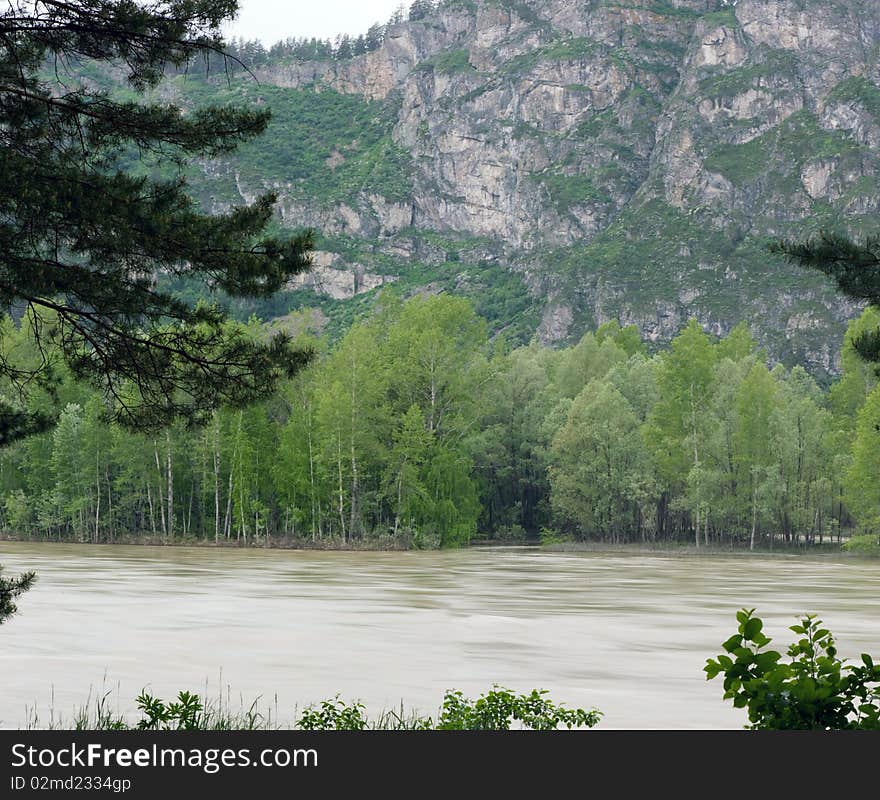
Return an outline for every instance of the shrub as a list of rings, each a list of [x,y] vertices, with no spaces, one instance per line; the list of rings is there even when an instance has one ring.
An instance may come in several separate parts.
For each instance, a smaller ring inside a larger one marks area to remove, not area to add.
[[[136,698],[137,707],[146,715],[138,724],[137,728],[143,730],[196,730],[204,727],[201,715],[204,707],[199,697],[186,691],[180,691],[177,701],[166,704],[161,700],[143,692]]]
[[[783,662],[780,652],[762,649],[772,640],[763,633],[763,622],[750,609],[737,612],[738,632],[722,644],[726,653],[708,660],[704,670],[709,680],[724,675],[724,699],[731,699],[736,708],[747,708],[751,729],[880,729],[880,669],[868,654],[861,654],[862,665],[847,665],[838,656],[833,636],[814,615],[807,615],[789,629],[801,637],[788,648],[789,662]]]
[[[322,730],[364,730],[367,725],[367,720],[363,714],[365,706],[357,702],[347,706],[337,695],[335,699],[323,701],[318,709],[311,707],[307,708],[298,721],[296,727],[305,730],[313,731]]]
[[[869,534],[859,534],[851,536],[843,545],[844,550],[851,552],[862,554],[880,554],[880,535],[874,533]]]
[[[439,730],[509,730],[514,721],[521,722],[525,728],[533,730],[556,730],[561,724],[570,729],[576,726],[594,727],[598,722],[602,713],[596,710],[568,709],[554,704],[544,696],[546,691],[533,690],[530,694],[517,695],[507,689],[497,686],[474,702],[465,698],[461,691],[448,691],[445,695],[440,718],[436,727]]]

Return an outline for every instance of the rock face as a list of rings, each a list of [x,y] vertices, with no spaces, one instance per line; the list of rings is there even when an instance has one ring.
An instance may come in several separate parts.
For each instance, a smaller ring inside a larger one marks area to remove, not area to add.
[[[721,333],[745,318],[774,355],[833,371],[844,320],[855,312],[817,278],[772,261],[764,246],[778,236],[805,237],[821,227],[843,226],[855,235],[877,230],[880,153],[880,4],[874,0],[619,0],[446,0],[425,19],[391,26],[380,49],[345,61],[269,63],[255,70],[262,85],[355,96],[386,109],[391,140],[409,158],[407,193],[392,198],[368,178],[356,194],[319,206],[290,187],[272,185],[272,176],[235,182],[243,198],[271,185],[281,195],[282,219],[289,225],[312,225],[330,237],[349,237],[332,265],[321,266],[322,283],[339,297],[366,290],[392,271],[404,279],[413,262],[438,263],[448,260],[451,240],[464,258],[489,258],[495,270],[512,270],[526,282],[538,311],[535,328],[545,340],[563,340],[609,318],[636,323],[649,340],[667,339],[691,316]],[[347,156],[342,149],[327,158],[327,170],[338,170]]]

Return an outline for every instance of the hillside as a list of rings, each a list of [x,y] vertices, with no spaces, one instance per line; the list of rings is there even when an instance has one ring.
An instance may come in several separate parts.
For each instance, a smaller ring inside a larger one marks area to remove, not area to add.
[[[671,0],[549,0],[447,0],[420,19],[387,26],[381,46],[357,57],[307,61],[284,53],[254,62],[252,75],[216,71],[171,77],[160,92],[184,104],[244,100],[270,104],[275,115],[268,133],[229,159],[193,165],[190,182],[205,207],[218,211],[271,187],[280,193],[279,225],[321,232],[314,272],[262,314],[282,315],[292,307],[318,304],[340,328],[370,300],[379,286],[392,281],[407,289],[452,290],[472,296],[493,327],[522,342],[536,332],[544,342],[569,341],[610,319],[636,324],[648,341],[668,340],[693,314],[707,330],[723,334],[745,319],[774,359],[806,364],[816,374],[834,372],[845,320],[855,312],[819,278],[781,264],[766,253],[765,242],[779,236],[803,237],[821,227],[843,227],[855,234],[879,230],[877,187],[880,159],[880,6],[870,0]]]

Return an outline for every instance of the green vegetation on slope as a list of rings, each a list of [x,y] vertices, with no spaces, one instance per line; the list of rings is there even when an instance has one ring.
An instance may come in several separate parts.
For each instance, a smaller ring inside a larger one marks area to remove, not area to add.
[[[759,178],[772,182],[780,189],[788,188],[793,176],[795,181],[799,182],[800,170],[807,161],[836,158],[858,151],[858,145],[844,132],[823,130],[811,112],[804,110],[791,115],[780,125],[744,144],[727,146],[709,154],[704,163],[706,169],[720,173],[735,184],[741,185],[753,182]]]
[[[265,133],[258,140],[244,144],[236,153],[235,168],[250,185],[289,185],[294,196],[325,204],[354,199],[364,189],[394,201],[408,200],[411,192],[409,155],[393,143],[390,135],[394,117],[392,111],[383,104],[329,90],[296,90],[257,84],[251,79],[238,79],[230,85],[179,76],[172,81],[180,92],[182,103],[256,103],[271,107],[272,119]]]
[[[838,102],[843,103],[857,103],[871,113],[876,119],[880,120],[880,88],[861,76],[851,76],[838,84],[829,94],[826,99],[826,104]]]

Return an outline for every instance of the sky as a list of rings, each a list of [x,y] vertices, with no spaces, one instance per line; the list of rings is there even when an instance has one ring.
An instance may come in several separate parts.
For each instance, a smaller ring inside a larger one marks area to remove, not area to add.
[[[239,0],[239,11],[238,18],[224,27],[224,35],[228,38],[235,37],[260,40],[267,46],[289,37],[314,37],[333,40],[337,34],[357,35],[366,32],[373,22],[385,23],[400,4],[402,0]]]

